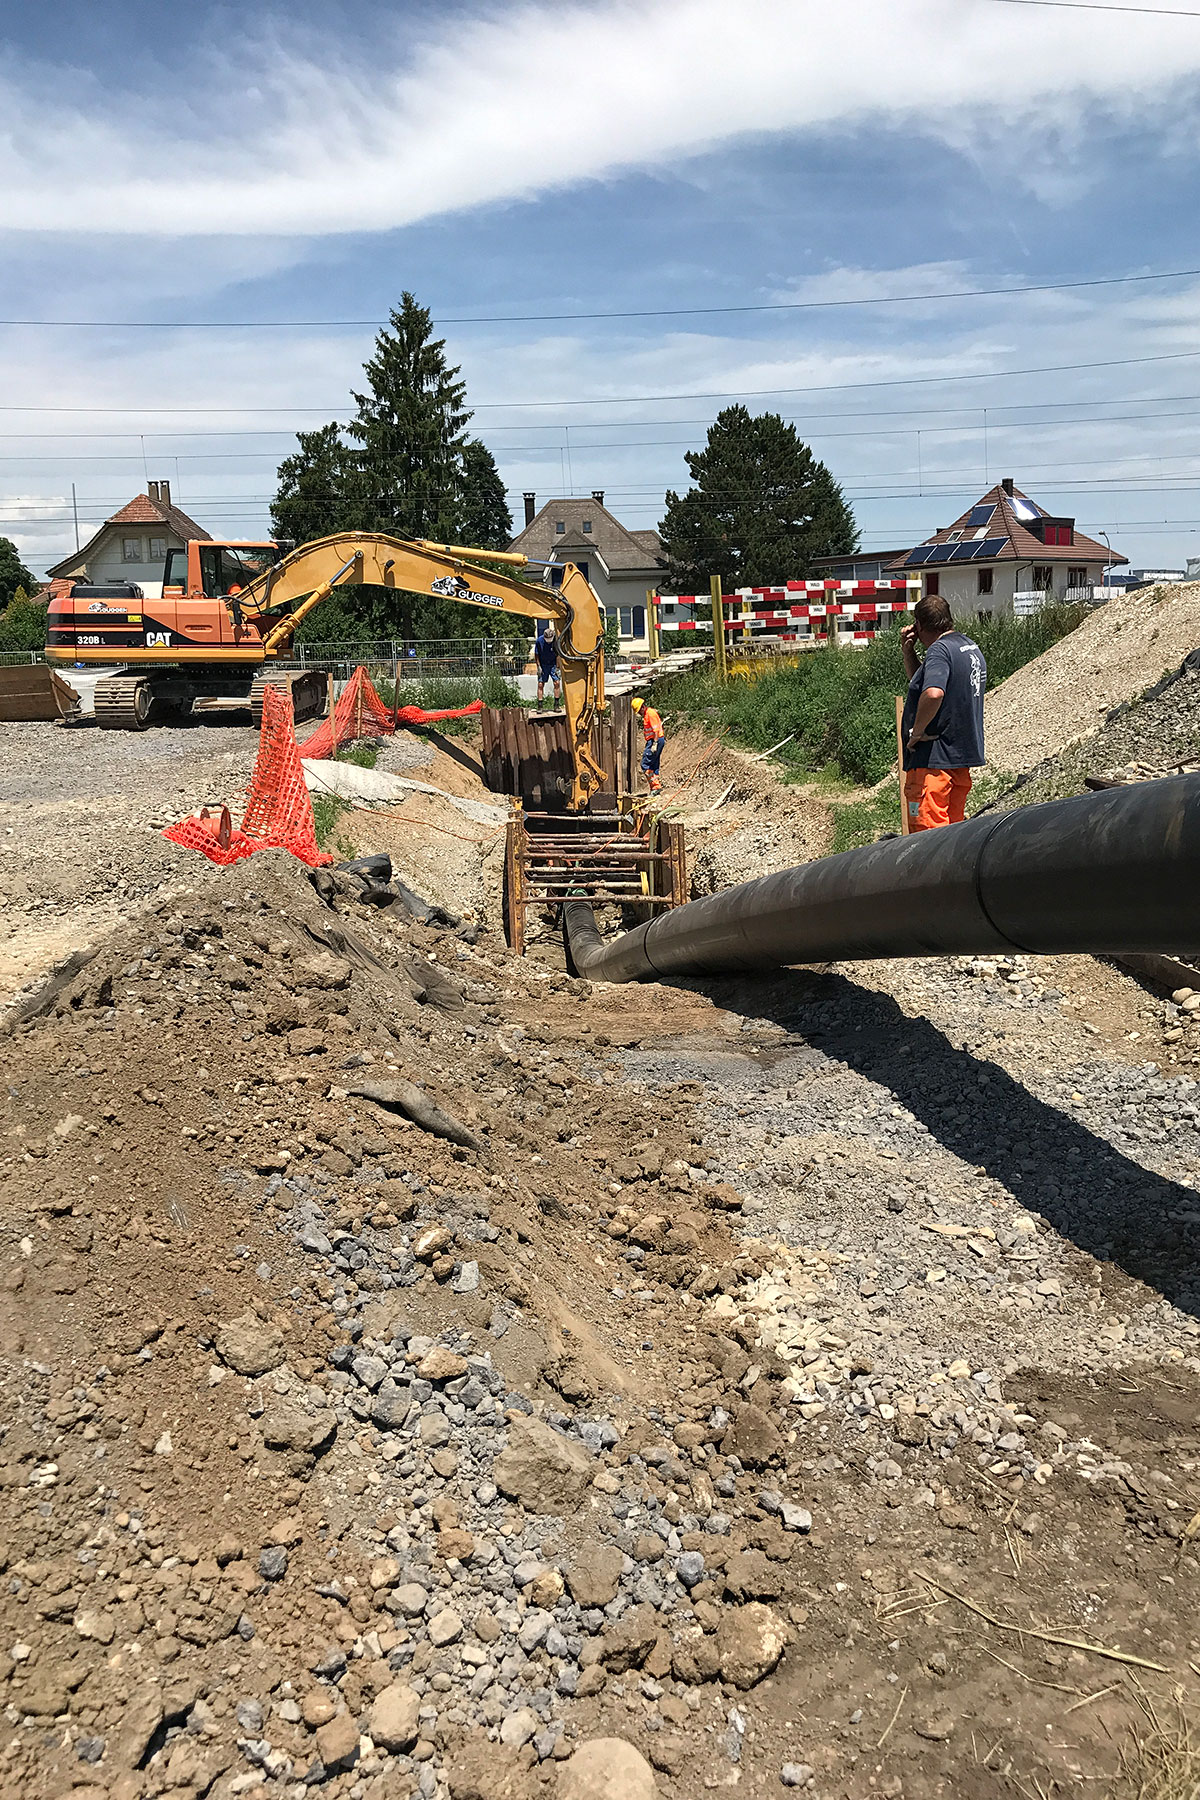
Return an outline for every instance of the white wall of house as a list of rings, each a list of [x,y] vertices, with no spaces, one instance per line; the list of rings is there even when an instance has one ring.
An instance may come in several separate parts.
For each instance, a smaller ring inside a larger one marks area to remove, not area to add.
[[[1012,613],[1014,592],[1027,592],[1045,583],[1034,575],[1043,566],[1030,562],[1004,562],[989,566],[965,562],[959,566],[915,570],[924,577],[925,592],[929,591],[929,576],[937,573],[939,594],[946,599],[956,617],[972,617],[985,612],[997,615]],[[1051,571],[1051,593],[1061,600],[1071,587],[1091,587],[1103,583],[1104,563],[1072,564],[1056,561],[1043,565]],[[979,577],[985,569],[991,576],[992,593],[981,593]],[[1072,574],[1079,571],[1083,573],[1083,581],[1073,580]]]
[[[647,650],[649,642],[646,596],[661,576],[661,570],[607,571],[597,554],[589,554],[581,549],[572,549],[552,554],[551,561],[570,562],[583,569],[607,616],[617,615],[620,623],[620,644],[623,651]]]
[[[161,598],[167,550],[182,546],[184,540],[164,527],[129,526],[111,528],[87,559],[87,579],[91,584],[132,583],[139,585],[147,599]]]

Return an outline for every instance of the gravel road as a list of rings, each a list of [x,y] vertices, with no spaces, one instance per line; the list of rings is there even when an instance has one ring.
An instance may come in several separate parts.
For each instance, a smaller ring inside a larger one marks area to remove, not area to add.
[[[227,803],[238,816],[257,748],[258,733],[248,725],[206,723],[134,733],[102,731],[89,724],[67,729],[40,723],[14,723],[0,728],[0,828],[3,844],[0,880],[0,1001],[7,998],[63,955],[92,943],[160,887],[195,874],[195,856],[160,837],[162,828],[202,805]]]

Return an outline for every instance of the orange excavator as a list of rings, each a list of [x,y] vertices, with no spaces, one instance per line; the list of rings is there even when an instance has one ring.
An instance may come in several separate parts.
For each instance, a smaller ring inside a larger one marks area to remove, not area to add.
[[[296,548],[285,542],[246,543],[195,541],[169,552],[161,600],[144,599],[137,591],[79,585],[49,603],[46,660],[65,666],[121,664],[121,671],[96,682],[95,719],[105,729],[143,730],[158,718],[179,718],[197,710],[251,709],[258,723],[266,684],[290,688],[297,721],[322,715],[327,679],[316,671],[283,669],[296,627],[339,587],[369,584],[555,622],[573,763],[572,810],[582,807],[604,781],[590,750],[591,722],[604,703],[603,618],[599,602],[585,576],[573,565],[533,565],[521,555],[346,531]],[[543,569],[538,583],[495,572],[495,564]]]

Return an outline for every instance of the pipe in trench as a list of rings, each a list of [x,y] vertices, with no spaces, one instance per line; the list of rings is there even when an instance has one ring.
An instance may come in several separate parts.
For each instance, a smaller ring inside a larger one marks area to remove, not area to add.
[[[1200,944],[1200,775],[1184,775],[1031,806],[846,852],[761,878],[675,908],[614,939],[602,940],[591,907],[567,903],[563,919],[572,960],[579,975],[614,983],[676,975],[740,972],[827,961],[972,953],[1186,953]]]

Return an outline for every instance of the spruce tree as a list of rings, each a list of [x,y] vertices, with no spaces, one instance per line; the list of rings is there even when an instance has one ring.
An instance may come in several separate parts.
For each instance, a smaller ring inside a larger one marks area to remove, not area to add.
[[[723,409],[709,430],[704,449],[684,456],[694,485],[683,497],[669,490],[660,529],[673,580],[684,591],[699,591],[717,574],[726,588],[777,584],[809,573],[814,558],[857,549],[858,535],[852,513],[836,481],[789,424],[770,412],[753,417],[743,405]]]
[[[357,410],[344,431],[355,443],[348,445],[336,423],[298,437],[299,450],[281,464],[272,517],[276,532],[301,542],[339,530],[375,531],[406,539],[427,539],[500,550],[508,545],[512,524],[496,462],[483,443],[466,437],[465,383],[446,359],[444,341],[433,337],[431,313],[406,292],[375,341],[374,353],[365,365],[366,391],[353,394]],[[510,630],[503,615],[429,595],[417,596],[384,587],[365,587],[339,594],[340,608],[322,607],[305,624],[311,638],[330,638],[352,614],[365,637],[438,638],[522,635],[519,624]]]
[[[272,528],[276,536],[290,538],[299,545],[341,530],[357,528],[355,480],[352,453],[343,445],[338,424],[334,422],[315,430],[298,433],[298,450],[278,466],[278,486],[271,510]]]
[[[461,485],[457,542],[467,546],[499,550],[506,549],[512,537],[512,518],[507,502],[506,491],[493,455],[479,439],[470,439],[464,444],[461,457]]]
[[[464,407],[465,387],[458,368],[446,364],[444,340],[433,338],[431,313],[405,291],[399,308],[391,310],[389,327],[377,334],[374,356],[363,366],[370,391],[353,395],[359,410],[347,429],[360,445],[358,457],[364,529],[385,531],[403,538],[449,541],[457,526],[466,425],[472,415]]]

